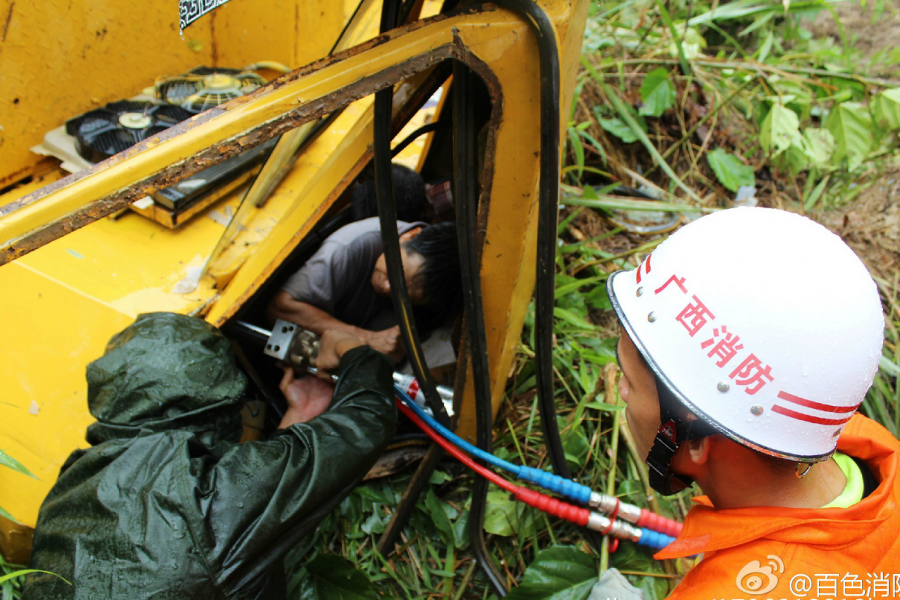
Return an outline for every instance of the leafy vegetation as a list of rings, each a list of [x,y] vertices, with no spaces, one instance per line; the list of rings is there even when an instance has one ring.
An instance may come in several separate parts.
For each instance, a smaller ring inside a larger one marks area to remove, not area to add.
[[[19,598],[22,592],[23,578],[27,571],[22,566],[9,563],[0,554],[0,597],[3,600],[11,600]]]

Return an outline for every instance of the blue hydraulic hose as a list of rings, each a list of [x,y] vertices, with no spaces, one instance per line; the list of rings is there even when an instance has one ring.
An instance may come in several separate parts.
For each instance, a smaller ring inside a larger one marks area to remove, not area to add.
[[[444,437],[470,454],[477,457],[494,466],[514,474],[518,480],[529,482],[574,501],[585,505],[589,503],[592,491],[586,486],[545,471],[531,467],[514,465],[480,449],[461,438],[438,422],[413,401],[409,397],[401,388],[395,385],[395,391],[412,410],[424,421]]]
[[[661,550],[676,540],[675,538],[646,528],[641,528],[642,535],[641,536],[637,543],[651,548],[655,550]]]
[[[431,428],[449,442],[469,453],[483,459],[489,464],[515,474],[518,479],[534,483],[552,491],[587,504],[591,493],[590,488],[534,468],[514,465],[480,449],[467,442],[440,424],[415,403],[401,388],[395,385],[395,392],[408,408]],[[641,534],[636,543],[657,550],[661,550],[673,542],[675,538],[647,528],[638,528]]]

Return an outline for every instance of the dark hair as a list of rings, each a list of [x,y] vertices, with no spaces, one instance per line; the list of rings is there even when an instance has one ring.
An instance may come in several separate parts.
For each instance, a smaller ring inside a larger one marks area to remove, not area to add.
[[[424,179],[415,171],[400,164],[392,164],[393,182],[396,201],[397,219],[401,221],[410,222],[422,220],[428,204],[426,197]],[[357,221],[373,217],[378,215],[376,189],[374,179],[366,175],[362,175],[353,186],[351,193],[350,211],[352,220]]]
[[[425,260],[415,277],[416,284],[421,286],[425,304],[422,313],[426,328],[440,325],[456,315],[462,302],[460,267],[455,223],[447,222],[424,227],[416,236],[403,246],[408,253],[418,253]]]

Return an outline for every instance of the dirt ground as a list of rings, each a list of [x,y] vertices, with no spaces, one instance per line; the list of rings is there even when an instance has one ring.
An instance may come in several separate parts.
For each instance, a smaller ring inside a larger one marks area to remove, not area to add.
[[[860,53],[861,63],[868,63],[869,75],[900,79],[900,65],[883,65],[877,60],[879,51],[894,49],[900,36],[900,0],[881,0],[880,9],[878,0],[865,0],[863,7],[860,0],[848,0],[833,5],[834,14],[824,9],[808,26],[815,37],[832,37],[837,45],[842,43],[835,16],[840,22],[851,46]]]
[[[846,207],[842,209],[818,212],[810,215],[843,238],[860,256],[872,272],[888,282],[893,284],[900,271],[900,161],[896,161],[893,165],[885,169],[871,186],[859,194],[857,198]]]
[[[900,270],[900,159],[886,166],[874,183],[845,208],[811,215],[844,238],[864,260],[872,271],[892,283]],[[869,75],[884,77],[900,81],[900,65],[884,65],[878,60],[880,52],[894,50],[900,37],[900,0],[882,0],[883,11],[875,19],[878,0],[866,0],[863,7],[858,0],[852,0],[834,5],[834,11],[853,47],[859,51],[862,63],[868,62]],[[822,11],[808,27],[816,37],[832,37],[839,45],[841,41],[835,17],[828,11]]]

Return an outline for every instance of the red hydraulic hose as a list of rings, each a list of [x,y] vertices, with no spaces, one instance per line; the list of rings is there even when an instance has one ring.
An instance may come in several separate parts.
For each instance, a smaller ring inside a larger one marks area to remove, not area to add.
[[[651,511],[641,508],[640,518],[634,523],[639,527],[657,531],[673,537],[678,537],[682,532],[683,524],[664,517]]]
[[[433,430],[399,399],[395,399],[398,408],[412,421],[438,444],[458,460],[484,478],[514,495],[516,499],[551,515],[568,521],[583,527],[587,525],[590,515],[590,510],[565,503],[530,489],[512,483],[477,463]]]

